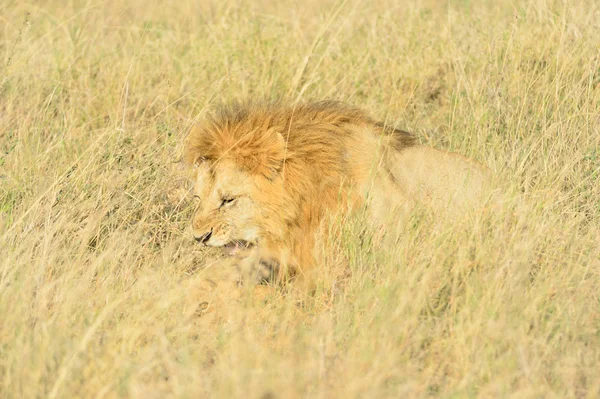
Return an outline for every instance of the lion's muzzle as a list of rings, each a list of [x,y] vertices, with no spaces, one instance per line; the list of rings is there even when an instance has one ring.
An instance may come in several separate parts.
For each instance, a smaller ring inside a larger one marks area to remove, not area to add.
[[[212,228],[211,230],[205,233],[199,235],[194,232],[194,239],[197,241],[206,245],[209,239],[211,238],[212,234]]]

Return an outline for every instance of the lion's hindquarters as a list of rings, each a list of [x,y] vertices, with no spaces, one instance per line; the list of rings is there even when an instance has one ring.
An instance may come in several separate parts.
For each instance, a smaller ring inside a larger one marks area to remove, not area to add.
[[[428,206],[433,206],[436,210],[441,209],[453,211],[465,210],[476,206],[483,198],[489,179],[489,172],[486,167],[464,157],[458,154],[441,151],[425,146],[415,146],[394,154],[393,161],[390,167],[391,171],[398,185],[402,187],[406,197]]]

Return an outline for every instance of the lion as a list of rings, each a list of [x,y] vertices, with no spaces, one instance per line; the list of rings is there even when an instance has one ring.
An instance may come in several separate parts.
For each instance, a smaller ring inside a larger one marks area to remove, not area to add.
[[[322,101],[291,105],[280,103],[236,103],[222,107],[192,128],[188,136],[185,151],[185,161],[195,169],[194,196],[197,202],[192,224],[194,239],[206,246],[223,248],[224,252],[235,257],[237,269],[252,280],[261,281],[307,275],[316,265],[314,250],[319,230],[325,216],[366,208],[373,224],[378,226],[396,215],[409,212],[419,202],[445,209],[459,209],[477,204],[489,179],[488,168],[463,156],[420,145],[415,136],[403,130],[385,126],[360,109],[342,102]]]

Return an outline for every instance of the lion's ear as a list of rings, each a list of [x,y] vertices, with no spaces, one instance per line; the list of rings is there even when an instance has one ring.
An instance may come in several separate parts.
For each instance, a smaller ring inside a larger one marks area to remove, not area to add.
[[[206,162],[206,158],[203,156],[197,156],[194,160],[192,165],[194,169],[197,169],[198,167]]]
[[[271,180],[275,179],[281,172],[283,168],[283,165],[287,156],[286,152],[287,148],[286,142],[283,136],[278,132],[271,132],[269,136],[268,143],[265,149],[265,156],[262,163],[261,173],[268,179]]]
[[[195,168],[206,161],[206,155],[208,147],[206,137],[206,133],[203,124],[196,124],[191,129],[185,141],[184,160],[186,164]]]

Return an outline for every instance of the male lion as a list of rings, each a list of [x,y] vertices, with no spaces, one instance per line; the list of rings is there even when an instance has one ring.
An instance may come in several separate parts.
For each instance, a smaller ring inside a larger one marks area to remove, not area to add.
[[[189,136],[185,153],[186,162],[194,166],[196,175],[194,193],[198,203],[192,224],[195,239],[207,246],[220,247],[239,258],[238,266],[245,272],[251,272],[260,279],[305,274],[315,263],[313,251],[318,229],[326,214],[349,211],[364,206],[369,210],[373,223],[381,223],[397,210],[409,210],[415,200],[446,208],[459,208],[478,200],[487,179],[487,168],[458,155],[418,145],[415,138],[405,131],[387,128],[357,108],[338,102],[326,101],[296,105],[266,104],[237,104],[224,107],[193,128]]]

